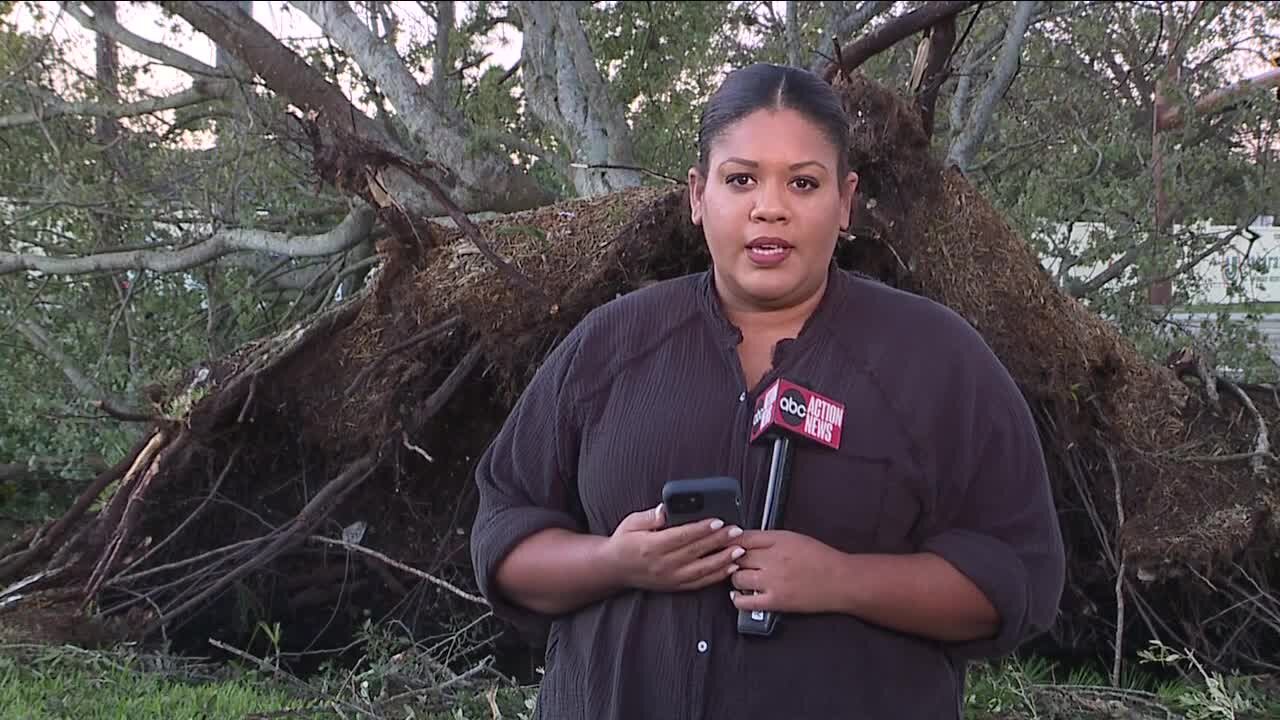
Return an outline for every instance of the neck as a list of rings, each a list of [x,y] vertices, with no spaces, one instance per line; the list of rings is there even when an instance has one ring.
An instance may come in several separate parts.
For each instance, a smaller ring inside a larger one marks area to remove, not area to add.
[[[827,288],[828,278],[824,276],[821,283],[813,293],[796,303],[774,307],[762,306],[730,296],[721,285],[718,293],[728,319],[745,334],[765,333],[794,335],[798,333],[821,302]]]

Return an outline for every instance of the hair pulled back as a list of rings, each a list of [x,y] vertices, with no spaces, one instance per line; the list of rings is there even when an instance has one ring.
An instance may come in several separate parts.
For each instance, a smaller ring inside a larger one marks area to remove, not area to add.
[[[790,109],[800,113],[820,128],[837,150],[838,160],[838,177],[844,177],[849,170],[849,120],[839,97],[831,85],[815,74],[805,69],[766,63],[757,63],[734,70],[728,75],[707,103],[701,115],[698,136],[698,171],[706,177],[712,146],[717,138],[737,121],[760,109]]]

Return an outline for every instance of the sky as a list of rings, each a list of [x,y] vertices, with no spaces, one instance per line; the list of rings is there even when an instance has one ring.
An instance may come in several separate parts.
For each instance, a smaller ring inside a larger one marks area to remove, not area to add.
[[[155,3],[119,2],[117,6],[117,20],[130,31],[149,40],[173,47],[205,63],[214,64],[216,47],[206,36],[193,30],[182,20],[166,20]],[[73,43],[79,50],[73,55],[78,68],[91,75],[94,67],[93,34],[61,10],[59,3],[49,0],[19,2],[11,17],[21,31],[51,32],[56,41]],[[282,1],[254,0],[252,12],[254,19],[280,39],[316,40],[323,36],[318,27],[301,11]],[[520,58],[520,32],[505,26],[494,32],[494,37],[487,50],[493,54],[486,66],[495,64],[509,68]],[[153,95],[168,94],[190,86],[190,78],[184,72],[154,64],[146,88]],[[417,38],[431,37],[431,20],[420,12],[403,20],[401,46]],[[122,63],[141,64],[150,60],[124,47],[120,50]],[[41,6],[45,16],[42,22],[36,22],[31,6]],[[420,79],[427,80],[429,73]]]
[[[121,2],[117,4],[120,24],[142,37],[177,48],[201,61],[212,64],[215,57],[214,44],[202,34],[191,30],[184,21],[165,21],[156,4],[148,2]],[[93,55],[92,34],[69,16],[62,13],[58,1],[38,0],[34,2],[19,2],[12,16],[19,28],[44,33],[52,29],[53,36],[60,41],[74,40],[80,50],[77,54],[77,67],[89,74],[93,74]],[[276,36],[283,39],[316,40],[322,37],[320,30],[305,14],[282,0],[255,0],[252,4],[254,18]],[[492,55],[485,68],[493,64],[509,69],[518,59],[520,52],[520,33],[509,26],[500,26],[486,48]],[[399,5],[402,47],[415,38],[426,39],[433,34],[432,22],[412,2]],[[190,78],[178,70],[155,65],[147,83],[148,93],[155,95],[169,94],[189,86]],[[1229,64],[1240,79],[1270,68],[1255,57]],[[129,64],[145,63],[149,60],[122,47],[122,61]],[[30,6],[42,7],[46,18],[38,24],[33,18]],[[775,12],[785,15],[785,3],[774,1]],[[459,12],[465,15],[466,3],[459,3]],[[426,81],[429,75],[422,73],[421,80]]]

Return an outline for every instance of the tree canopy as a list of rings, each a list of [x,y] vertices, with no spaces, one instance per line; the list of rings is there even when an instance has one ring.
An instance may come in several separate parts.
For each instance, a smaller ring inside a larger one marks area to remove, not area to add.
[[[877,165],[875,142],[861,136],[859,165],[921,168],[937,163],[965,178],[867,193],[850,252],[885,250],[874,226],[884,218],[910,219],[910,227],[937,237],[909,238],[908,263],[939,260],[938,236],[966,238],[956,250],[992,264],[987,287],[960,287],[937,268],[908,267],[994,334],[998,350],[1013,361],[1009,343],[1065,328],[1095,345],[1113,351],[1111,331],[1097,332],[1097,314],[1158,367],[1188,343],[1216,363],[1265,381],[1276,369],[1249,325],[1222,315],[1199,338],[1180,333],[1169,314],[1198,291],[1191,269],[1246,240],[1256,219],[1277,209],[1275,86],[1280,85],[1280,9],[1274,3],[5,3],[0,5],[0,480],[9,484],[10,515],[43,519],[69,503],[80,482],[122,458],[163,465],[168,478],[186,471],[197,451],[177,450],[184,417],[202,399],[190,389],[236,362],[235,354],[254,357],[206,418],[246,415],[262,373],[328,328],[347,327],[404,339],[384,353],[441,340],[459,319],[413,333],[385,313],[388,303],[422,322],[413,301],[378,296],[368,317],[352,299],[366,299],[370,287],[400,288],[388,273],[422,273],[415,288],[438,305],[489,313],[518,328],[528,298],[430,285],[470,273],[480,255],[510,281],[528,282],[513,262],[559,269],[556,281],[576,292],[577,308],[602,299],[590,282],[563,276],[581,258],[605,251],[582,243],[619,233],[622,254],[637,251],[636,229],[625,223],[640,217],[672,244],[690,239],[661,192],[681,183],[694,156],[699,107],[726,70],[751,61],[793,63],[834,78],[855,68],[860,75],[909,97],[929,159],[887,158]],[[483,240],[438,268],[419,268],[412,257],[413,218],[433,217],[446,231],[470,233],[472,219],[514,216],[507,258]],[[398,393],[383,383],[408,360],[379,361],[345,378],[331,357],[290,376],[364,388],[352,406],[373,407]],[[404,392],[457,387],[479,353],[467,351],[443,380],[419,368]],[[1157,372],[1121,362],[1139,378],[1121,391],[1130,407],[1156,407],[1138,391],[1170,389]],[[1071,396],[1091,380],[1064,355],[1046,386]],[[1000,326],[1000,314],[1044,313],[1044,333],[1019,339]],[[295,400],[331,420],[344,417],[305,383],[289,389]],[[101,531],[129,535],[130,509],[113,501]],[[334,338],[343,357],[370,362],[369,349],[345,334]],[[915,142],[916,119],[880,142],[887,150]],[[340,493],[369,475],[369,460],[346,466]],[[971,224],[947,229],[919,213],[938,208]],[[590,224],[590,232],[552,240],[547,229]],[[1140,418],[1115,418],[1127,440],[1139,433]],[[680,268],[692,260],[644,256],[644,264]],[[956,210],[980,191],[993,210]],[[137,427],[160,418],[164,428],[138,442]],[[1237,228],[1226,237],[1197,231],[1205,223]],[[892,107],[868,90],[869,112]],[[1036,308],[991,307],[1037,297]],[[31,501],[31,487],[65,495]],[[197,594],[172,598],[175,608],[202,600]],[[1165,283],[1178,278],[1169,299],[1156,299]],[[1087,416],[1085,396],[1066,415]],[[412,414],[419,426],[441,407]],[[1106,227],[1079,239],[1070,229]],[[402,448],[430,457],[404,437]]]

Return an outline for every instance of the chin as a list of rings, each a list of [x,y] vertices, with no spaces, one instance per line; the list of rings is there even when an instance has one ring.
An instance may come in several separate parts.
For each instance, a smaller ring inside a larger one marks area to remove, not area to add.
[[[757,302],[767,305],[772,305],[781,303],[788,299],[795,299],[795,295],[803,290],[803,282],[796,278],[779,274],[773,277],[752,277],[755,273],[750,273],[745,277],[738,277],[738,284],[742,291]]]

